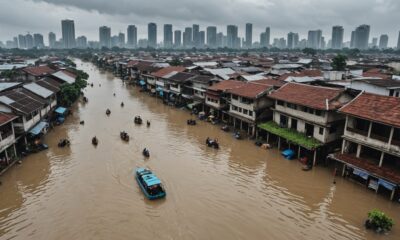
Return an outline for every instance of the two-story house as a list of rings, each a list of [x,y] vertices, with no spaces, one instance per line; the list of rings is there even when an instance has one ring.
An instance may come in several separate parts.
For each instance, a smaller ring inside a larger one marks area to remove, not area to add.
[[[230,95],[229,104],[230,104],[229,111],[230,121],[235,128],[239,128],[240,130],[244,130],[250,135],[255,136],[256,132],[256,127],[259,122],[267,120],[272,117],[272,111],[269,110],[272,105],[273,105],[273,101],[266,96],[269,94],[273,89],[274,91],[274,86],[262,82],[256,81],[252,81],[244,84],[238,87],[227,90]]]
[[[167,78],[171,75],[173,75],[176,73],[185,71],[186,68],[181,66],[173,66],[169,67],[163,68],[151,73],[155,80],[155,89],[157,93],[157,96],[166,99],[168,95],[169,90],[167,88],[166,82],[163,78]]]
[[[0,112],[0,174],[8,167],[13,163],[12,161],[16,159],[17,154],[15,146],[15,142],[16,140],[14,131],[13,122],[13,121],[18,117],[12,114]]]
[[[205,101],[207,88],[213,85],[214,83],[219,81],[216,77],[208,75],[196,75],[189,79],[192,84],[187,88],[191,88],[191,90],[193,94],[193,101],[192,105],[194,106],[197,105],[199,110],[200,108],[203,112],[205,109]]]
[[[400,97],[400,80],[387,79],[383,79],[368,77],[369,78],[365,77],[363,78],[359,78],[353,79],[348,87],[349,88],[366,92],[371,93],[387,96],[389,96]]]
[[[41,116],[45,116],[49,113],[56,107],[57,103],[57,99],[56,92],[54,92],[36,83],[30,83],[22,86],[23,88],[40,97],[46,101],[44,107],[41,111]]]
[[[332,88],[295,83],[288,83],[269,95],[269,98],[274,99],[273,114],[273,120],[259,125],[259,128],[267,133],[267,142],[272,135],[278,143],[280,149],[283,143],[293,150],[297,152],[298,157],[305,157],[315,165],[318,159],[325,159],[327,154],[340,147],[341,137],[343,131],[345,120],[344,116],[338,113],[337,110],[352,99],[352,96],[343,89]]]
[[[400,194],[399,190],[400,182],[400,98],[367,93],[362,93],[338,111],[346,117],[345,130],[343,136],[342,148],[340,153],[330,155],[330,158],[342,163],[342,174],[354,177],[364,183],[368,187],[378,192],[387,193],[391,199],[400,199]]]
[[[229,122],[229,113],[228,115],[229,107],[229,100],[230,96],[227,92],[228,90],[239,87],[245,84],[245,82],[234,80],[225,80],[218,82],[207,88],[205,95],[206,95],[205,100],[205,104],[211,114],[219,120],[221,120],[224,122]]]
[[[185,87],[188,84],[190,84],[190,79],[195,75],[190,73],[182,72],[178,72],[174,74],[170,74],[168,77],[164,78],[166,81],[167,88],[169,91],[169,96],[168,100],[175,103],[177,105],[183,105],[187,103],[191,100],[193,93],[189,91],[189,89]]]
[[[41,66],[28,67],[21,69],[21,80],[28,82],[32,82],[49,75],[50,75],[57,71],[56,70],[46,65]]]

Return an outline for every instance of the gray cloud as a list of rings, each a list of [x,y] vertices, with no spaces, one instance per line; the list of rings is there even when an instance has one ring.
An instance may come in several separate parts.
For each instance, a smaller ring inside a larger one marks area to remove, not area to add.
[[[240,32],[243,33],[245,22],[252,22],[254,26],[254,38],[258,39],[259,32],[267,26],[271,26],[273,36],[286,36],[287,32],[292,31],[299,32],[301,37],[306,37],[307,31],[311,29],[322,29],[325,36],[329,40],[332,25],[343,25],[345,29],[345,38],[349,39],[351,31],[358,25],[365,23],[370,24],[372,29],[371,36],[378,36],[383,33],[390,33],[390,44],[394,45],[397,41],[400,19],[400,0],[284,0],[178,0],[83,0],[0,0],[0,39],[9,38],[19,31],[35,31],[45,33],[51,30],[59,32],[60,20],[64,18],[70,18],[75,20],[78,34],[84,34],[93,39],[98,39],[98,27],[103,24],[112,27],[114,33],[125,30],[128,24],[138,24],[140,35],[145,36],[147,22],[155,22],[159,24],[159,34],[161,38],[162,23],[172,23],[177,28],[182,28],[198,22],[204,30],[207,25],[217,25],[221,31],[226,32],[226,24],[236,24],[241,28]]]

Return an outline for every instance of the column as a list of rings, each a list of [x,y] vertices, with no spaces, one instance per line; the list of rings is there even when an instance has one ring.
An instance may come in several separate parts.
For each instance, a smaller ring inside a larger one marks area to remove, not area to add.
[[[317,154],[316,148],[314,151],[313,162],[313,166],[317,165],[316,164],[316,160]]]
[[[344,139],[343,138],[342,145],[341,153],[344,154],[344,152],[346,144],[346,140]]]
[[[390,134],[389,139],[388,145],[390,146],[391,145],[394,133],[394,127],[392,127],[391,130]]]
[[[370,123],[368,131],[368,138],[370,138],[370,136],[372,128],[372,123],[370,120]]]
[[[281,139],[278,135],[278,150],[280,150],[281,144]]]
[[[384,152],[381,152],[380,160],[379,165],[379,167],[382,167],[384,156]]]
[[[297,158],[300,159],[301,146],[299,144],[298,149],[298,151]]]
[[[362,146],[359,144],[357,146],[357,150],[356,157],[359,158],[360,157],[361,149]]]

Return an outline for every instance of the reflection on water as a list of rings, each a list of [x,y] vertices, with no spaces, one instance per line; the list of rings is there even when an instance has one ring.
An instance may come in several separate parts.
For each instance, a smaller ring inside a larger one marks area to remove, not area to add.
[[[27,157],[22,165],[16,166],[0,178],[3,184],[0,188],[0,239],[11,239],[240,239],[373,239],[377,236],[365,231],[362,225],[368,211],[373,208],[379,208],[389,213],[399,223],[399,206],[349,181],[338,178],[334,186],[331,171],[320,167],[308,172],[303,172],[297,162],[282,159],[277,150],[266,150],[255,147],[251,141],[234,139],[231,134],[221,131],[218,127],[201,121],[195,126],[186,126],[186,120],[191,117],[186,111],[163,105],[162,101],[141,93],[134,87],[123,85],[121,81],[108,73],[101,72],[91,64],[78,62],[78,66],[89,73],[94,86],[86,89],[85,94],[89,99],[88,104],[78,103],[73,109],[73,116],[69,117],[64,125],[57,127],[45,137],[50,147],[47,151]],[[146,200],[133,178],[132,171],[137,166],[149,167],[160,177],[166,186],[167,199],[153,202]],[[219,138],[221,149],[217,150],[205,146],[206,137]],[[151,122],[151,127],[134,125],[133,119],[136,114]],[[57,148],[59,138],[69,138],[72,145],[68,148]],[[125,130],[132,137],[129,143],[121,142],[119,132]],[[147,160],[142,157],[141,150],[145,147],[150,149],[151,157]],[[384,239],[398,239],[398,233],[396,225],[391,234]],[[91,145],[91,138],[95,135],[99,138],[99,144],[96,148]],[[111,108],[111,114],[108,118],[104,111]],[[78,124],[83,119],[86,125]],[[123,100],[125,107],[119,107]]]

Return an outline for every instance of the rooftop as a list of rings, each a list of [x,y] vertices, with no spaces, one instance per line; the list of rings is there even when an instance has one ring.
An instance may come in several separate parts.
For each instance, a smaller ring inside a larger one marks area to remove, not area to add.
[[[0,126],[1,126],[17,118],[17,116],[13,115],[8,113],[0,112]]]
[[[171,66],[173,67],[169,67],[163,68],[157,71],[150,74],[156,77],[161,78],[167,75],[172,72],[181,72],[185,71],[186,68],[181,66]]]
[[[215,91],[224,91],[235,88],[239,87],[245,84],[245,82],[234,80],[223,80],[225,81],[221,81],[208,88],[208,90]]]
[[[51,74],[55,72],[55,70],[46,65],[42,66],[32,67],[28,67],[23,69],[21,69],[25,72],[31,75],[36,76],[42,76]]]
[[[234,88],[227,90],[229,93],[240,96],[253,99],[257,98],[259,95],[264,93],[268,90],[272,88],[272,87],[273,86],[260,83],[248,82],[250,83],[245,83],[244,85]]]
[[[394,97],[384,96],[375,94],[367,93],[361,93],[358,97],[344,106],[339,110],[342,113],[370,120],[370,121],[379,122],[384,124],[393,126],[400,127],[400,98]]]

